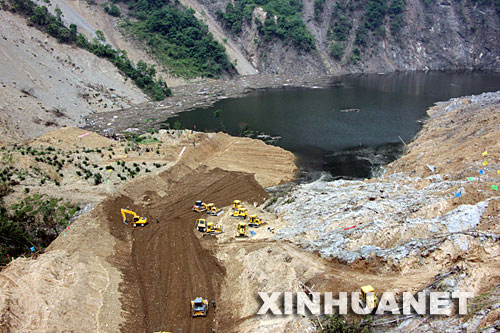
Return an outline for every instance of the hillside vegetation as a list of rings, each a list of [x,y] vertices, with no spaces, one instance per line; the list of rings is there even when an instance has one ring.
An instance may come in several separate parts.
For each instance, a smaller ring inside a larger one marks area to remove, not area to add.
[[[201,23],[195,18],[193,9],[181,6],[178,1],[130,0],[124,0],[129,9],[128,16],[120,25],[135,38],[144,42],[155,57],[169,72],[183,77],[190,78],[198,76],[209,77],[218,77],[222,74],[232,70],[233,66],[228,60],[223,46],[218,43],[209,32],[207,26]],[[111,7],[108,12],[113,16]]]
[[[136,84],[141,89],[154,100],[161,100],[171,95],[171,92],[162,78],[155,79],[156,72],[155,68],[140,60],[136,65],[128,58],[126,51],[121,50],[115,50],[108,44],[106,44],[103,37],[97,38],[90,42],[82,33],[78,33],[77,25],[72,24],[68,27],[64,24],[61,17],[62,13],[60,9],[56,8],[56,16],[50,13],[46,6],[40,6],[29,0],[8,0],[9,2],[6,8],[14,12],[22,15],[28,19],[28,23],[56,38],[60,42],[75,45],[92,53],[99,57],[105,58],[115,65],[122,73],[133,80]]]
[[[498,43],[493,42],[500,31],[500,0],[471,0],[443,2],[432,0],[317,0],[306,2],[299,0],[242,0],[230,1],[224,0],[210,1],[200,0],[233,40],[241,45],[241,49],[259,70],[264,73],[283,74],[288,73],[301,74],[313,72],[322,73],[381,72],[400,70],[484,69],[491,70],[498,68]]]
[[[255,19],[259,32],[264,41],[270,42],[274,38],[278,38],[292,43],[299,49],[309,51],[315,48],[313,36],[307,29],[301,17],[301,12],[303,5],[302,0],[239,0],[233,5],[232,1],[228,2],[224,12],[219,9],[216,13],[217,18],[229,29],[236,34],[242,34],[242,29],[243,21],[250,22],[252,18],[252,14],[255,7],[262,6],[267,14],[264,23],[257,18]]]

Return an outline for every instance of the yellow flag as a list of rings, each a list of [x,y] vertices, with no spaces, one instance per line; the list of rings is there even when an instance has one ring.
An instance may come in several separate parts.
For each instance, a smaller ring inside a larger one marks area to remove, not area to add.
[[[483,166],[486,166],[488,163],[486,160],[483,162]]]
[[[499,171],[498,169],[497,174],[500,174],[500,170]]]
[[[487,155],[487,151],[484,151],[482,154],[482,156],[486,156]]]
[[[127,154],[126,153],[124,157],[127,158]]]

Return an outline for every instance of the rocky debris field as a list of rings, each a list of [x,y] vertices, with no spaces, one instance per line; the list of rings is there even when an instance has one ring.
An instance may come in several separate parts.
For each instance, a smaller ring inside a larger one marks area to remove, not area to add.
[[[477,295],[490,292],[500,281],[498,254],[500,250],[500,230],[499,221],[500,149],[499,140],[500,92],[455,99],[437,105],[429,111],[430,118],[416,139],[408,147],[408,152],[400,159],[387,166],[383,176],[365,181],[330,181],[320,179],[312,183],[299,185],[284,195],[274,199],[269,209],[279,215],[287,225],[276,232],[276,239],[290,241],[333,261],[344,264],[348,267],[364,267],[379,276],[393,271],[402,274],[417,270],[438,274],[459,266],[463,274],[455,274],[446,290],[472,291]],[[491,308],[482,311],[497,313],[476,321],[468,329],[476,329],[487,326],[498,316],[498,311]],[[428,323],[417,330],[424,331],[436,328]],[[382,286],[381,290],[389,290],[389,286]]]

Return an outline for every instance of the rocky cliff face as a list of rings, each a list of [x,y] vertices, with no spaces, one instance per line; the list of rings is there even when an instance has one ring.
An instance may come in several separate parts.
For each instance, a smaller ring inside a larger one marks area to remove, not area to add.
[[[258,30],[255,19],[265,22],[267,12],[261,7],[254,7],[251,20],[242,20],[241,32],[234,33],[226,26],[225,30],[228,37],[239,45],[242,52],[261,73],[278,74],[328,73],[332,74],[358,72],[383,72],[405,70],[441,70],[450,69],[495,70],[500,68],[500,48],[496,40],[500,30],[500,16],[493,1],[478,2],[473,0],[448,1],[410,0],[405,2],[394,0],[360,1],[331,0],[303,0],[302,18],[314,38],[315,49],[308,51],[301,50],[291,43],[275,37],[266,41]],[[208,13],[216,18],[216,11],[226,12],[227,0],[199,0],[200,4],[206,8]],[[224,26],[224,22],[219,19],[220,26]]]

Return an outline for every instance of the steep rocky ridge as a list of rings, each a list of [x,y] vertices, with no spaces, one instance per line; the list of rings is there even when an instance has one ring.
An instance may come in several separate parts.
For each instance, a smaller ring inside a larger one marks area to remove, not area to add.
[[[266,14],[260,6],[255,8],[250,22],[243,20],[242,32],[235,35],[227,28],[226,34],[237,42],[247,57],[261,73],[272,73],[281,74],[290,73],[299,74],[315,72],[320,73],[384,72],[407,70],[452,69],[469,69],[498,70],[500,62],[498,45],[495,41],[500,31],[500,18],[493,4],[479,5],[473,1],[433,1],[415,0],[407,1],[401,16],[400,30],[396,32],[391,29],[392,19],[388,13],[377,31],[365,33],[365,45],[356,44],[356,33],[364,24],[365,3],[361,1],[320,1],[319,17],[315,14],[316,0],[305,0],[303,4],[302,17],[308,29],[315,38],[316,49],[309,52],[299,50],[288,42],[273,37],[272,42],[263,42],[256,28],[255,18],[264,19]],[[344,13],[348,23],[346,39],[343,43],[343,55],[338,59],[331,56],[330,49],[333,40],[331,30],[338,21],[336,13],[337,3],[346,8]],[[218,9],[224,11],[228,2],[224,0],[200,0],[213,17]],[[353,60],[351,57],[355,48],[360,50],[359,60]],[[392,1],[382,1],[388,8]]]

